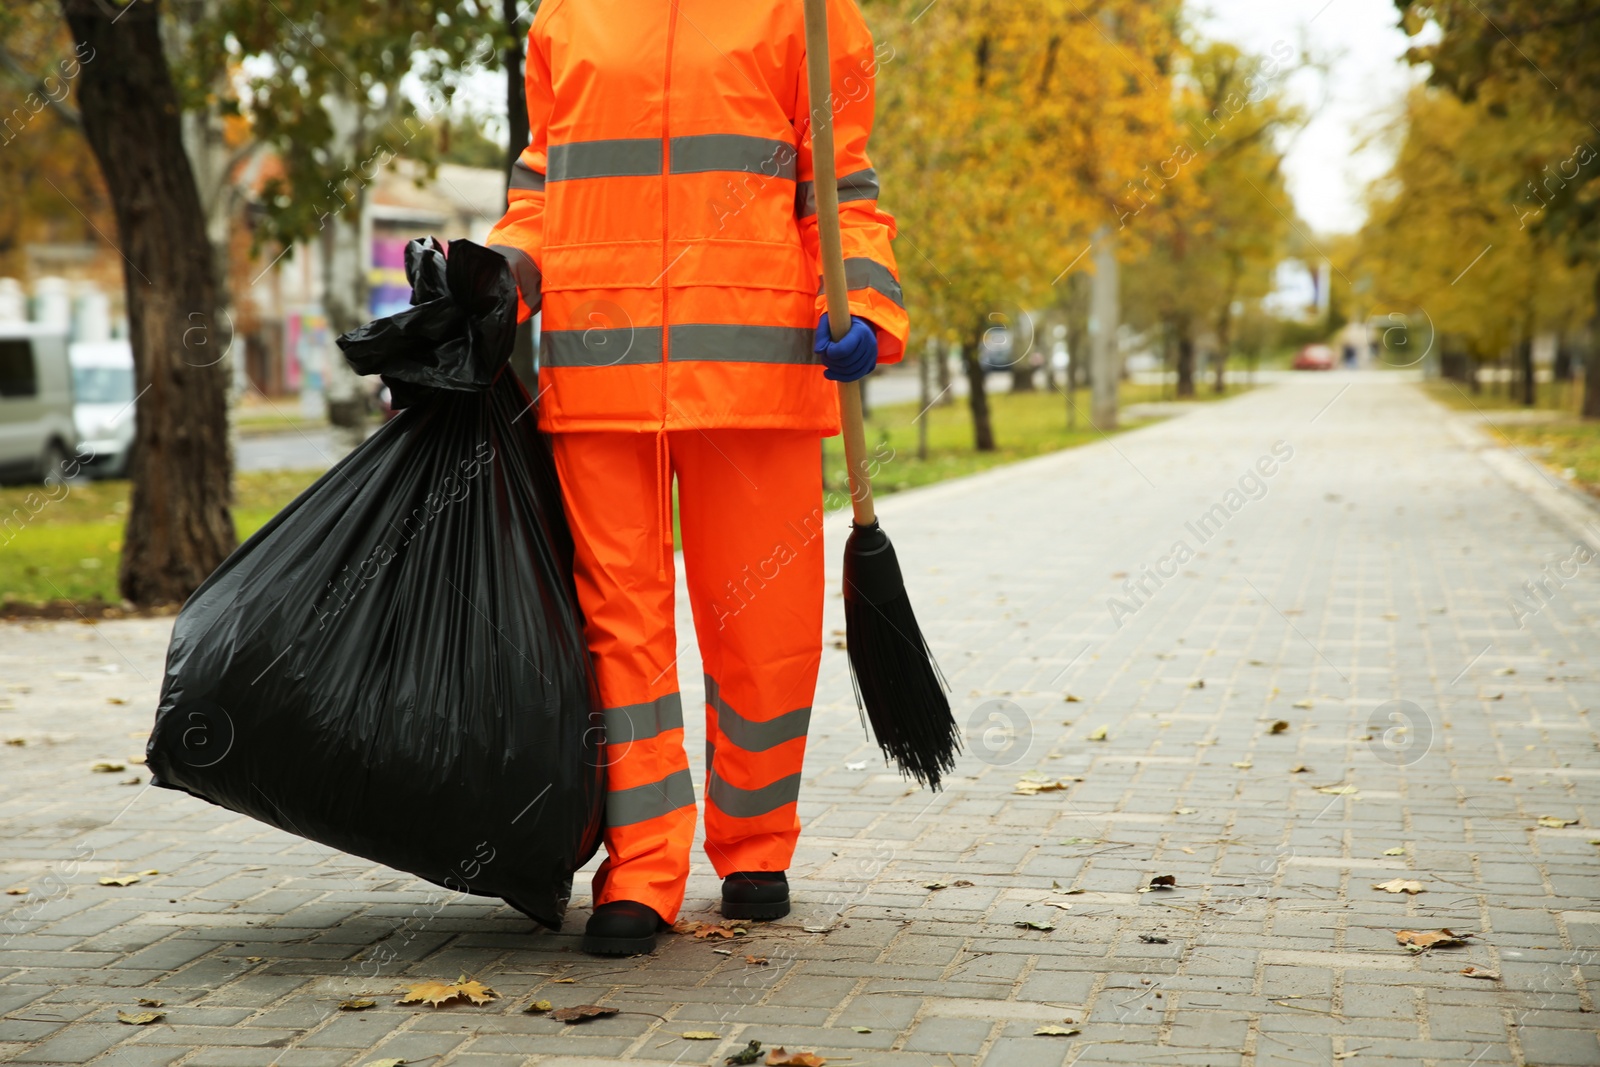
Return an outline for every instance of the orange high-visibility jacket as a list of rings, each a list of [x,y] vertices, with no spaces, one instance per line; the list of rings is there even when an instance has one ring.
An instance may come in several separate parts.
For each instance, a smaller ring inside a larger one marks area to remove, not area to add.
[[[510,260],[524,298],[523,318],[542,304],[540,425],[549,431],[787,428],[838,432],[837,394],[811,349],[822,309],[802,4],[788,0],[545,0],[530,30],[526,68],[530,143],[514,167],[507,212],[488,238]],[[829,0],[838,187],[851,312],[876,326],[880,363],[901,358],[908,324],[891,247],[895,220],[877,208],[878,181],[866,152],[874,105],[875,47],[854,0]]]

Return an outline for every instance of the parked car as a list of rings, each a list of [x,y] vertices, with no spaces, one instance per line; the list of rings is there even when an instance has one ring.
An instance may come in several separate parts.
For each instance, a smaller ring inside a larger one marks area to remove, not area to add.
[[[85,471],[96,477],[126,477],[134,437],[134,371],[131,345],[125,339],[97,342],[79,342],[69,345],[69,359],[72,370],[75,423],[80,443],[78,449]]]
[[[36,323],[0,322],[0,481],[42,481],[52,473],[58,474],[71,459],[78,439],[73,418],[72,386],[66,334]]]
[[[1294,358],[1292,366],[1294,370],[1331,370],[1334,365],[1334,355],[1331,347],[1325,344],[1309,344],[1302,347]]]

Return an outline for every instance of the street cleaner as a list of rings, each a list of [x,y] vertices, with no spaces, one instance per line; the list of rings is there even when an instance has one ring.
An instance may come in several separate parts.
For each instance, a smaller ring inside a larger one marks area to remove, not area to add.
[[[551,439],[576,550],[576,583],[605,717],[608,784],[604,859],[595,876],[583,950],[608,956],[648,952],[683,904],[696,818],[696,794],[684,744],[674,619],[674,478],[687,586],[706,677],[705,851],[722,882],[722,914],[730,919],[773,920],[789,913],[788,869],[799,835],[797,804],[809,717],[820,662],[824,579],[819,441],[840,431],[836,386],[902,357],[908,329],[891,246],[895,220],[877,208],[878,182],[866,150],[873,117],[876,59],[872,38],[853,0],[829,0],[837,174],[813,176],[804,27],[800,2],[545,0],[529,32],[526,73],[530,143],[513,168],[508,210],[487,239],[512,264],[524,318],[543,308],[537,419]],[[819,283],[815,180],[837,183],[852,322],[841,340],[831,340]]]

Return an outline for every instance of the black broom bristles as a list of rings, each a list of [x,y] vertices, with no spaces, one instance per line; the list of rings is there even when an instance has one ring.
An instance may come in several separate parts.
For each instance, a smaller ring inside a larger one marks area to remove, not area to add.
[[[875,520],[869,527],[853,526],[845,548],[844,583],[846,642],[858,706],[864,708],[882,752],[916,781],[938,791],[942,776],[952,771],[961,740],[945,693],[945,684],[914,616],[892,545]]]

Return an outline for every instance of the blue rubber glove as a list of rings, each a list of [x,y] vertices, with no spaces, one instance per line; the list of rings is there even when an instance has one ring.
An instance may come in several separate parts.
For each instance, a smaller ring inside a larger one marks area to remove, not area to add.
[[[814,352],[820,356],[825,367],[824,378],[840,382],[853,382],[865,377],[876,365],[878,348],[875,330],[871,323],[853,315],[849,330],[840,341],[832,341],[828,316],[825,311],[817,328]]]

